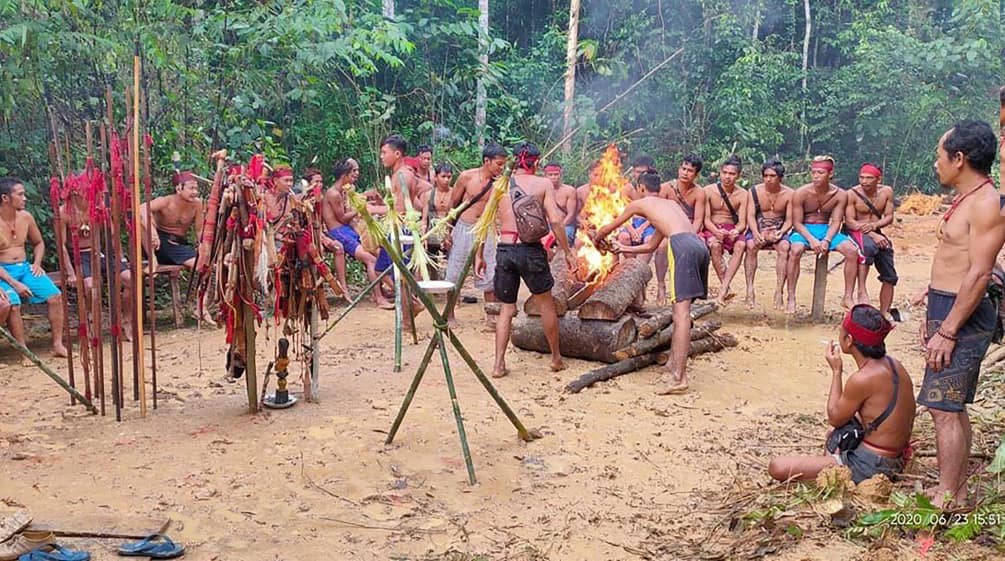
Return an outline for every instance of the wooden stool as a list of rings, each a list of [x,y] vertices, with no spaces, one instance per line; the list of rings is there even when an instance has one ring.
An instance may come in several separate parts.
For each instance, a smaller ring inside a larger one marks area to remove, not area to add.
[[[182,328],[183,322],[181,308],[182,308],[180,286],[180,274],[185,268],[180,265],[159,265],[155,272],[155,277],[165,275],[168,277],[171,292],[172,304],[172,311],[176,328]]]

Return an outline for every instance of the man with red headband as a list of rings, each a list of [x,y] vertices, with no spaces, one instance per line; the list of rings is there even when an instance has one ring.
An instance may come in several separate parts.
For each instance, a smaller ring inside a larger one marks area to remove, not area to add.
[[[845,217],[845,225],[863,253],[865,260],[859,267],[857,299],[859,303],[869,303],[870,299],[867,290],[867,276],[870,266],[875,264],[881,285],[879,310],[888,318],[898,277],[894,263],[894,251],[890,240],[881,230],[891,225],[894,218],[893,189],[889,186],[880,184],[882,170],[874,164],[865,163],[859,171],[859,184],[849,189],[849,194]]]
[[[263,192],[266,209],[266,217],[269,224],[274,227],[279,226],[282,220],[294,209],[290,199],[295,196],[292,191],[294,180],[294,173],[291,167],[284,165],[278,165],[273,169],[270,179],[267,183]]]
[[[558,316],[551,290],[554,284],[545,250],[540,241],[547,232],[543,227],[536,239],[528,239],[529,231],[518,224],[518,213],[523,217],[546,218],[556,236],[559,249],[571,271],[576,265],[575,256],[570,250],[563,226],[564,215],[555,202],[554,189],[551,181],[535,175],[541,153],[533,143],[521,142],[512,149],[515,165],[508,192],[499,202],[497,221],[500,227],[500,235],[496,250],[496,263],[494,279],[495,295],[503,305],[496,323],[494,378],[508,375],[505,359],[521,280],[528,286],[533,298],[540,301],[541,321],[551,354],[550,369],[554,372],[566,369],[559,349]],[[480,250],[476,254],[476,276],[483,276],[486,269],[486,263]]]
[[[793,233],[789,237],[790,247],[787,275],[788,289],[787,313],[796,313],[796,288],[800,271],[800,259],[808,248],[817,256],[824,255],[831,251],[838,251],[845,257],[844,268],[845,287],[842,305],[849,310],[854,304],[853,294],[860,260],[858,249],[850,238],[841,232],[847,201],[847,192],[831,183],[835,161],[829,156],[816,156],[811,163],[812,182],[796,190],[792,206]]]
[[[779,481],[815,479],[820,471],[836,465],[845,465],[850,469],[853,481],[857,484],[881,473],[892,479],[904,469],[915,416],[915,404],[912,381],[902,364],[886,354],[885,338],[893,327],[876,308],[860,303],[847,312],[841,326],[837,343],[830,341],[824,356],[833,372],[827,407],[827,421],[835,429],[828,437],[827,448],[831,455],[781,457],[771,460],[768,469],[770,476]],[[853,356],[857,370],[843,382],[843,366],[841,352]]]
[[[197,255],[196,250],[187,240],[188,232],[194,228],[196,240],[200,238],[203,225],[203,204],[199,196],[196,176],[188,171],[181,171],[174,176],[175,194],[156,198],[148,203],[143,203],[140,208],[141,223],[145,229],[148,220],[152,220],[152,226],[156,231],[156,235],[152,239],[153,248],[159,263],[163,265],[181,265],[189,269],[194,267]],[[143,243],[147,242],[144,236]]]
[[[990,177],[996,150],[995,134],[987,123],[979,121],[959,122],[941,137],[936,152],[935,171],[940,183],[954,192],[955,198],[936,229],[937,245],[931,271],[931,280],[927,292],[914,300],[928,299],[926,321],[921,325],[926,355],[926,371],[918,396],[918,403],[927,407],[935,426],[939,484],[929,492],[935,505],[941,507],[966,500],[967,466],[972,443],[972,430],[966,407],[975,397],[981,363],[998,326],[998,312],[988,293],[988,286],[998,253],[1005,242],[1005,218],[1000,214],[999,196]]]

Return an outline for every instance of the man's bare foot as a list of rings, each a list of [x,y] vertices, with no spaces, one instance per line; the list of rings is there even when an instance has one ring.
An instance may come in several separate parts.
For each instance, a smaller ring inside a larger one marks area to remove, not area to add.
[[[751,292],[747,292],[745,299],[745,304],[748,309],[754,309],[756,306],[756,295]]]
[[[951,493],[941,487],[937,486],[926,491],[924,493],[931,501],[934,506],[939,509],[942,510],[953,507],[957,502],[958,497],[953,497]]]
[[[501,378],[506,376],[509,374],[508,370],[505,366],[501,368],[495,368],[491,375],[494,378]]]
[[[796,313],[797,309],[796,302],[794,298],[790,298],[787,305],[786,309],[786,313],[792,315]]]
[[[394,310],[396,306],[392,302],[385,300],[381,301],[375,301],[376,306],[380,309],[385,310]]]
[[[447,324],[450,329],[455,329],[458,327],[459,323],[456,317],[451,317],[447,319]]]
[[[565,370],[567,368],[561,358],[553,358],[551,362],[550,367],[552,372],[557,372]]]
[[[68,352],[64,344],[60,343],[54,343],[52,349],[53,355],[60,358],[64,358],[68,356]]]
[[[774,308],[781,311],[784,307],[784,299],[782,291],[776,291],[774,295]]]
[[[30,359],[27,357],[22,357],[20,364],[23,367],[32,367],[36,366],[34,362]]]
[[[688,383],[685,379],[679,378],[669,377],[666,381],[657,388],[654,393],[657,395],[674,395],[686,393],[689,387]]]
[[[842,308],[846,310],[850,310],[856,303],[855,299],[851,297],[846,295],[842,300]]]
[[[862,293],[860,292],[857,297],[857,301],[856,299],[857,304],[866,304],[866,305],[870,304],[870,298],[868,294],[866,293]]]
[[[207,311],[202,314],[201,319],[202,323],[209,328],[217,328],[218,326],[210,313]]]
[[[658,306],[667,306],[667,297],[665,289],[658,289],[657,294],[656,300]]]

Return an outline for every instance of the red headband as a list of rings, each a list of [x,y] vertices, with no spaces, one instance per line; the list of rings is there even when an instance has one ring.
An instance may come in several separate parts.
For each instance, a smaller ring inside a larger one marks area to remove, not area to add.
[[[893,329],[893,325],[884,318],[879,328],[874,331],[866,328],[854,322],[852,316],[855,309],[862,306],[871,307],[866,304],[859,304],[848,311],[843,320],[842,326],[848,334],[852,336],[853,340],[861,344],[869,346],[877,346],[883,343],[888,333]]]
[[[197,178],[189,171],[181,171],[176,174],[173,179],[173,185],[177,186],[181,185],[189,181],[196,181]]]
[[[547,171],[551,171],[553,170],[560,171],[563,169],[561,165],[552,163],[545,166],[544,170]]]
[[[280,179],[286,177],[290,177],[294,176],[292,168],[287,167],[278,167],[273,170],[272,177],[273,180]]]
[[[881,179],[882,176],[882,170],[876,166],[871,164],[865,163],[861,168],[859,174],[862,175],[871,175]]]
[[[518,167],[528,171],[532,171],[536,169],[537,163],[541,156],[535,156],[528,154],[525,150],[517,156],[516,161]]]
[[[821,160],[812,162],[811,169],[822,169],[829,172],[833,172],[834,164],[829,160]]]

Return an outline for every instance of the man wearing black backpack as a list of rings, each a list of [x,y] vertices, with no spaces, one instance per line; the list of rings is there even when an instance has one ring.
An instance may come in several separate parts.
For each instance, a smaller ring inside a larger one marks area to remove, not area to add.
[[[869,267],[875,264],[881,285],[879,307],[882,314],[889,319],[890,310],[898,277],[894,263],[894,251],[890,239],[883,233],[882,229],[890,226],[894,219],[893,189],[889,186],[880,184],[882,170],[874,164],[866,163],[861,168],[859,174],[859,184],[849,189],[849,193],[845,216],[845,225],[851,236],[857,243],[865,258],[865,262],[859,265],[857,297],[858,303],[870,303],[866,284]]]
[[[502,377],[508,374],[505,362],[505,354],[510,336],[521,278],[532,294],[531,298],[541,299],[541,320],[552,357],[550,367],[553,372],[565,369],[560,352],[557,312],[551,292],[554,283],[546,252],[540,240],[548,234],[550,226],[556,238],[559,250],[564,256],[571,271],[576,269],[576,259],[570,249],[563,225],[564,214],[558,206],[551,181],[535,175],[541,153],[535,145],[522,141],[513,149],[514,171],[510,181],[509,192],[500,199],[497,220],[500,227],[500,235],[496,250],[494,285],[495,296],[502,304],[496,324],[496,350],[493,377]],[[480,248],[476,256],[476,276],[484,277],[486,265]]]
[[[886,354],[885,338],[893,327],[876,308],[860,303],[847,312],[841,325],[838,340],[828,343],[825,357],[832,371],[831,386],[826,410],[828,423],[835,428],[827,438],[828,456],[791,456],[772,459],[767,469],[775,480],[812,480],[823,470],[836,465],[847,465],[856,484],[882,472],[892,479],[903,470],[915,416],[915,403],[912,380],[901,363]],[[842,352],[853,357],[857,370],[843,382]]]

